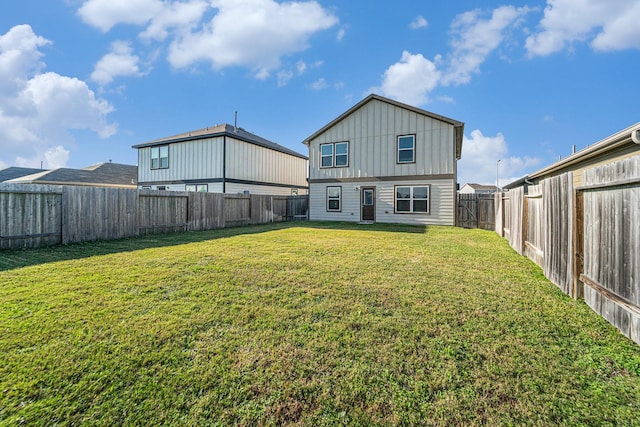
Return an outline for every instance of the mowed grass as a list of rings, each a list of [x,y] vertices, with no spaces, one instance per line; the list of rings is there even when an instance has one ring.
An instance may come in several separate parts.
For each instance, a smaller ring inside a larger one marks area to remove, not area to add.
[[[0,425],[288,425],[640,425],[640,348],[584,305],[563,295],[533,263],[513,252],[505,241],[492,232],[445,227],[296,223],[141,238],[26,251],[0,252]]]

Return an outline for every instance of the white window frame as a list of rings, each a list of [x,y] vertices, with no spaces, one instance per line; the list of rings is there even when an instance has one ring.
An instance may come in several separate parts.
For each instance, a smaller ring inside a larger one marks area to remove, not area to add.
[[[169,166],[169,154],[168,145],[163,145],[159,146],[155,146],[151,147],[150,153],[151,161],[151,169],[167,169]]]
[[[188,192],[208,192],[208,184],[186,184],[185,187],[185,191]]]
[[[396,159],[398,164],[404,164],[415,163],[416,155],[415,151],[416,149],[416,134],[408,134],[406,135],[401,135],[397,136],[397,148]],[[400,140],[406,138],[412,138],[412,148],[401,148]],[[411,150],[412,156],[411,160],[401,160],[400,156],[401,152],[407,152]]]
[[[327,212],[341,212],[342,204],[342,186],[326,186],[326,208]],[[338,208],[336,209],[330,207],[331,203],[329,202],[338,200]],[[337,189],[338,193],[337,197],[330,195],[330,189]]]
[[[396,185],[394,188],[394,212],[398,214],[426,214],[430,213],[430,185]],[[426,211],[416,211],[414,208],[414,201],[426,201]],[[398,188],[409,188],[409,198],[398,198]],[[414,196],[414,190],[417,188],[426,188],[426,198]],[[398,210],[398,201],[409,201],[409,210]]]
[[[349,166],[349,141],[341,141],[343,142],[324,143],[320,145],[320,151],[319,149],[320,157],[320,168],[340,168]],[[322,149],[325,147],[330,147],[330,153],[324,154]],[[342,147],[346,148],[345,152],[338,154],[338,150],[343,148]],[[324,162],[325,159],[329,159],[326,165]]]

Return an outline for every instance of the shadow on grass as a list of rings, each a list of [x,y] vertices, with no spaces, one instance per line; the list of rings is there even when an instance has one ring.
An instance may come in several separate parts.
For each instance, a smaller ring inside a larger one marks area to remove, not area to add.
[[[289,228],[308,228],[340,230],[362,230],[386,232],[420,233],[424,234],[427,230],[428,226],[417,226],[398,224],[364,224],[345,222],[338,222],[296,221],[290,222],[243,226],[203,231],[182,232],[162,234],[153,234],[116,240],[87,242],[67,245],[59,245],[33,249],[13,250],[0,250],[0,272],[23,267],[53,262],[70,260],[152,248],[173,246],[244,235],[254,234]]]

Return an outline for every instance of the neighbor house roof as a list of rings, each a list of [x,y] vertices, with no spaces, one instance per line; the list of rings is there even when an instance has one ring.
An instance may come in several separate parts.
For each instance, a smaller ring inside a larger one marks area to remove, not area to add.
[[[137,166],[127,165],[108,162],[89,166],[82,169],[61,168],[43,171],[9,180],[8,182],[15,183],[50,184],[58,185],[62,184],[71,185],[90,185],[103,186],[126,187],[136,187],[137,181]]]
[[[456,154],[457,159],[461,158],[462,143],[464,130],[464,123],[447,117],[443,116],[406,104],[374,94],[371,94],[329,123],[304,140],[303,143],[308,146],[310,142],[324,132],[338,123],[366,104],[374,100],[380,101],[401,108],[453,125],[455,130]]]
[[[0,182],[2,182],[29,175],[36,173],[43,172],[43,169],[28,168],[18,167],[10,167],[0,171]]]
[[[227,124],[223,124],[205,128],[155,140],[144,143],[133,145],[133,148],[141,148],[172,143],[177,143],[213,137],[223,136],[227,136],[249,143],[304,159],[308,159],[307,157],[290,149],[249,132],[242,128]]]
[[[497,187],[494,185],[485,185],[473,183],[468,183],[463,186],[463,187],[468,186],[472,188],[477,191],[497,191]]]
[[[626,128],[587,147],[553,163],[537,171],[504,186],[505,189],[515,188],[528,183],[529,180],[536,180],[542,177],[565,170],[569,170],[573,167],[579,164],[604,155],[613,151],[635,144],[640,144],[640,122]]]

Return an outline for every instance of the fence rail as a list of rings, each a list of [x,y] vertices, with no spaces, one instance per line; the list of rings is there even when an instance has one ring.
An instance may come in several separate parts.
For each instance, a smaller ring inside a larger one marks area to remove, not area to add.
[[[148,234],[184,231],[206,230],[233,226],[307,219],[308,197],[303,196],[236,195],[213,193],[175,192],[96,187],[68,186],[52,186],[25,184],[0,184],[0,249],[34,248],[42,246],[100,240],[109,240]]]

